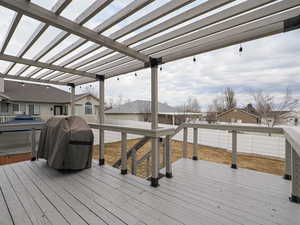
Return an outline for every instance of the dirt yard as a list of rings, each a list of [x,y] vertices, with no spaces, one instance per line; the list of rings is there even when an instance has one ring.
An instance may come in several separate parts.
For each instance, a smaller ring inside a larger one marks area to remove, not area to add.
[[[238,167],[250,169],[282,176],[284,173],[284,162],[283,160],[266,157],[262,156],[245,154],[240,153],[238,156]],[[225,150],[204,146],[198,146],[198,158],[204,160],[231,165],[231,153]],[[120,142],[105,144],[105,159],[107,164],[111,165],[115,162],[120,158],[120,154],[121,144]],[[176,141],[172,141],[172,147],[173,155],[172,160],[173,162],[181,158],[182,158],[182,142]],[[137,175],[141,177],[146,177],[146,161],[139,166]],[[149,151],[150,147],[150,141],[137,153],[137,160],[144,154]],[[98,160],[99,148],[98,146],[94,146],[94,159]],[[188,158],[192,158],[192,152],[193,146],[192,144],[188,144]],[[130,149],[139,140],[128,140],[128,149]],[[130,172],[131,164],[131,159],[128,162],[128,169]],[[161,155],[160,159],[162,159],[162,150]]]

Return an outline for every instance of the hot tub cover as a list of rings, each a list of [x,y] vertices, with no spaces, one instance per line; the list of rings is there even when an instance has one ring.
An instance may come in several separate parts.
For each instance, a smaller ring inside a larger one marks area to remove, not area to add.
[[[81,169],[90,168],[92,159],[93,137],[93,132],[85,121],[85,120],[77,116],[71,116],[73,117],[59,118],[52,118],[48,120],[44,128],[42,129],[39,143],[38,154],[38,158],[43,158],[47,160],[49,166],[58,169],[73,169],[77,170]]]

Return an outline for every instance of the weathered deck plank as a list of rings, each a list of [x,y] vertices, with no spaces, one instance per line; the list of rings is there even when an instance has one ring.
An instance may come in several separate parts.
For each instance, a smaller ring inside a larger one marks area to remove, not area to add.
[[[129,175],[121,175],[119,170],[108,166],[100,167],[94,163],[91,169],[73,173],[62,173],[47,167],[44,160],[33,162],[24,162],[0,167],[0,185],[1,189],[0,196],[0,224],[110,224],[117,225],[130,224],[150,224],[159,225],[163,224],[232,225],[242,224],[247,225],[257,224],[270,225],[300,225],[300,206],[288,201],[290,183],[277,176],[257,172],[243,169],[233,170],[227,166],[203,161],[195,161],[183,159],[176,162],[173,167],[174,178],[170,179],[162,178],[158,189],[150,187],[148,181]]]

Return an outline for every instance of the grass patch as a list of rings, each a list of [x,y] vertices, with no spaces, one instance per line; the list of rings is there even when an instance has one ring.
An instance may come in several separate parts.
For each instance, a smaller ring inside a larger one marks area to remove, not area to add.
[[[280,159],[273,158],[265,156],[250,154],[238,153],[238,168],[245,168],[262,172],[283,176],[284,172],[284,161]],[[231,165],[231,152],[221,149],[199,145],[197,149],[199,159],[219,163]],[[105,144],[105,160],[107,165],[112,165],[120,158],[121,146],[121,142],[111,143]],[[172,161],[174,162],[181,158],[182,158],[182,142],[172,140],[171,146],[172,148]],[[139,167],[137,173],[139,177],[145,178],[147,174],[146,165],[146,160]],[[137,160],[143,155],[150,150],[151,143],[149,142],[138,151],[137,156]],[[93,158],[98,160],[99,156],[99,146],[94,146]],[[188,158],[192,159],[193,144],[188,144]],[[128,149],[129,149],[140,140],[136,139],[134,140],[128,140]],[[128,160],[128,170],[130,173],[131,167],[131,160]],[[160,158],[162,162],[162,146],[160,149],[161,154]]]

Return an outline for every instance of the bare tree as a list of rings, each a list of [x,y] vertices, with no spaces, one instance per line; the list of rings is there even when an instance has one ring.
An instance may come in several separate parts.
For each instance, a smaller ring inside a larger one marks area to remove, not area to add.
[[[201,112],[201,107],[197,99],[198,98],[194,98],[190,96],[189,96],[182,105],[178,106],[177,109],[179,111],[184,113],[182,114],[184,114],[180,120],[180,123],[190,120],[192,116],[189,115],[189,113],[196,113]]]
[[[235,98],[235,93],[233,89],[229,87],[227,87],[226,89],[225,87],[224,94],[224,100],[225,110],[229,110],[236,107],[237,103],[236,99]]]
[[[294,98],[290,89],[288,88],[287,87],[285,95],[281,98],[279,98],[275,99],[275,97],[265,93],[262,90],[252,91],[252,95],[254,102],[254,106],[262,121],[263,119],[265,123],[266,123],[268,127],[274,127],[274,126],[279,124],[282,120],[288,119],[291,115],[292,111],[293,113],[297,107],[299,103],[299,100]]]
[[[219,113],[225,111],[224,97],[222,96],[218,96],[220,97],[216,97],[213,101],[213,103],[209,106],[210,110],[211,111]]]
[[[236,107],[237,106],[237,102],[235,97],[235,93],[233,89],[229,87],[226,87],[224,91],[222,96],[219,96],[215,98],[210,106],[209,106],[212,112],[213,111],[219,113],[224,111],[229,110]]]

